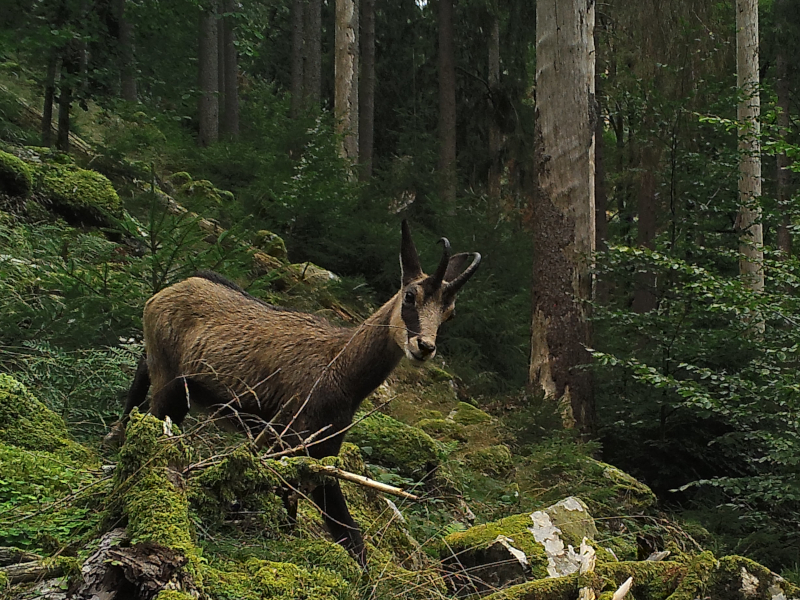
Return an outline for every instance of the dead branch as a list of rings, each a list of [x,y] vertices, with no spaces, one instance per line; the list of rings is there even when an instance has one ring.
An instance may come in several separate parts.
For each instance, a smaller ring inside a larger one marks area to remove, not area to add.
[[[348,481],[386,493],[414,501],[418,502],[422,500],[419,496],[414,495],[397,487],[382,483],[369,478],[328,465],[321,465],[312,463],[307,466],[313,472],[328,475],[340,479]]]
[[[37,561],[30,561],[0,568],[0,572],[4,572],[8,578],[8,581],[12,584],[48,579],[61,576],[63,573],[63,566],[52,564],[47,564]]]
[[[0,547],[0,565],[9,565],[13,564],[37,561],[42,560],[41,556],[30,552],[24,551],[14,547]]]

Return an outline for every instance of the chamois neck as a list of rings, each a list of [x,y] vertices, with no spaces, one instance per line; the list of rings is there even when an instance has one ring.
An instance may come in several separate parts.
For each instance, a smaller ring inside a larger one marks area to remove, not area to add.
[[[402,358],[403,352],[395,342],[391,326],[391,316],[397,296],[395,296],[374,313],[363,323],[356,328],[349,328],[342,331],[342,350],[336,362],[341,366],[334,371],[341,377],[338,384],[353,402],[352,411],[356,411],[362,400],[383,383]]]

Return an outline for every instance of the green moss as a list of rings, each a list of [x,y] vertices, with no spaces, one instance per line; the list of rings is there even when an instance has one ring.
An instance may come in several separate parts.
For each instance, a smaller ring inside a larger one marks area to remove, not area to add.
[[[278,600],[321,600],[336,599],[345,600],[353,597],[350,586],[340,575],[322,567],[305,568],[291,563],[269,561],[258,559],[250,559],[244,565],[230,561],[218,562],[203,568],[204,593],[209,597],[221,600],[259,600],[263,598]]]
[[[632,596],[638,600],[663,600],[675,591],[687,571],[687,567],[684,563],[673,561],[632,561],[628,562],[614,562],[598,564],[597,572],[602,578],[607,589],[616,590],[628,577],[633,577],[634,585],[632,589]]]
[[[697,597],[705,597],[705,592],[709,586],[709,582],[711,574],[717,567],[717,562],[712,553],[706,551],[689,559],[687,566],[687,571],[680,583],[673,593],[669,596],[670,600],[693,600]]]
[[[192,176],[188,173],[184,171],[175,173],[169,177],[170,182],[174,185],[179,186],[183,186],[193,181]]]
[[[441,441],[466,441],[468,438],[464,426],[453,421],[449,421],[442,418],[428,418],[420,420],[416,423],[416,427],[423,430],[431,436]],[[434,413],[439,411],[430,411]]]
[[[256,233],[255,242],[256,246],[268,255],[272,256],[279,259],[284,260],[288,257],[288,255],[284,240],[278,235],[266,230],[261,230]]]
[[[457,423],[464,425],[471,425],[483,423],[491,421],[491,416],[487,413],[465,402],[459,402],[451,418]]]
[[[625,508],[628,514],[635,512],[642,512],[655,506],[657,502],[656,496],[649,487],[618,468],[591,458],[586,458],[589,463],[602,469],[602,476],[613,484],[612,490],[618,508],[621,503]]]
[[[485,597],[484,600],[571,600],[577,597],[579,586],[577,573],[564,577],[541,579],[528,582],[507,588]]]
[[[108,214],[119,214],[122,209],[120,200],[111,182],[104,176],[99,173],[69,165],[60,165],[48,164],[42,166],[39,173],[37,191],[51,202],[55,211],[67,217],[86,218],[103,221]]]
[[[155,597],[155,600],[197,600],[193,595],[183,591],[162,589]]]
[[[141,415],[135,410],[131,413],[124,446],[120,451],[114,478],[114,496],[119,499],[122,516],[127,517],[127,531],[133,543],[153,542],[170,548],[189,558],[189,567],[196,575],[201,555],[194,544],[187,496],[177,470],[188,461],[188,451],[179,439],[164,435],[165,423],[150,415]]]
[[[436,442],[426,433],[420,429],[408,425],[381,413],[374,413],[354,426],[347,434],[347,439],[361,447],[371,462],[395,468],[403,475],[420,477],[435,469],[440,463]]]
[[[511,545],[525,553],[531,568],[531,578],[547,578],[547,556],[542,545],[538,543],[528,529],[532,524],[530,514],[526,513],[507,517],[498,521],[476,526],[462,532],[451,533],[444,538],[443,543],[440,547],[440,555],[443,561],[451,562],[452,557],[458,556],[458,561],[468,566],[479,564],[485,564],[484,555],[488,549],[494,545],[498,536],[504,536],[512,540]],[[466,558],[468,554],[475,555],[471,558]]]
[[[184,195],[199,200],[210,201],[221,206],[222,200],[219,191],[209,180],[200,180],[194,181],[190,180],[179,187],[179,192]]]
[[[84,447],[70,440],[63,419],[49,409],[29,392],[25,386],[9,375],[0,374],[0,442],[26,449],[45,452],[61,453],[78,462],[84,462],[90,459],[91,453]]]
[[[12,196],[19,196],[26,197],[30,194],[32,187],[32,175],[31,170],[26,163],[17,157],[6,152],[0,151],[0,192]]]
[[[10,582],[8,577],[7,575],[4,571],[0,570],[0,590],[4,590],[10,586]]]
[[[220,525],[228,513],[230,506],[237,500],[242,509],[258,516],[255,523],[263,529],[273,532],[287,523],[287,516],[281,499],[275,492],[281,485],[281,478],[297,479],[297,473],[287,473],[290,462],[269,461],[273,466],[266,465],[245,447],[238,449],[231,455],[219,463],[205,469],[197,476],[191,479],[189,493],[191,504],[202,518],[206,526]]]
[[[398,565],[391,554],[369,545],[368,548],[369,566],[368,578],[360,596],[380,600],[438,600],[447,597],[447,589],[440,570],[419,565],[415,568],[408,569]]]
[[[433,381],[438,383],[449,382],[453,380],[455,376],[443,369],[433,364],[427,363],[426,370]]]
[[[495,445],[468,453],[464,457],[467,464],[473,470],[490,475],[505,476],[509,474],[514,467],[512,454],[509,448],[504,445]]]

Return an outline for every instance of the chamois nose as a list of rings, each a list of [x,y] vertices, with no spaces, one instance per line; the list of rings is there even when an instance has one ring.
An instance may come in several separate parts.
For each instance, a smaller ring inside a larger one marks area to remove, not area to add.
[[[435,344],[425,340],[419,339],[418,346],[421,353],[426,356],[431,354],[436,350]]]

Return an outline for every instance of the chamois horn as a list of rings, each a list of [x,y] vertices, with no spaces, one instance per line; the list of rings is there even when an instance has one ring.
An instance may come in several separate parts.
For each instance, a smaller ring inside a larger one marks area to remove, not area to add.
[[[436,271],[430,278],[437,288],[442,285],[450,260],[450,250],[451,246],[449,240],[445,237],[443,237],[438,241],[443,244],[443,252],[442,257]]]
[[[460,253],[452,257],[451,261],[455,261],[459,258],[464,263],[471,254],[473,259],[470,265],[455,278],[445,283],[443,289],[443,293],[449,295],[455,295],[468,280],[470,279],[477,269],[482,258],[480,253],[475,252],[473,253]]]

